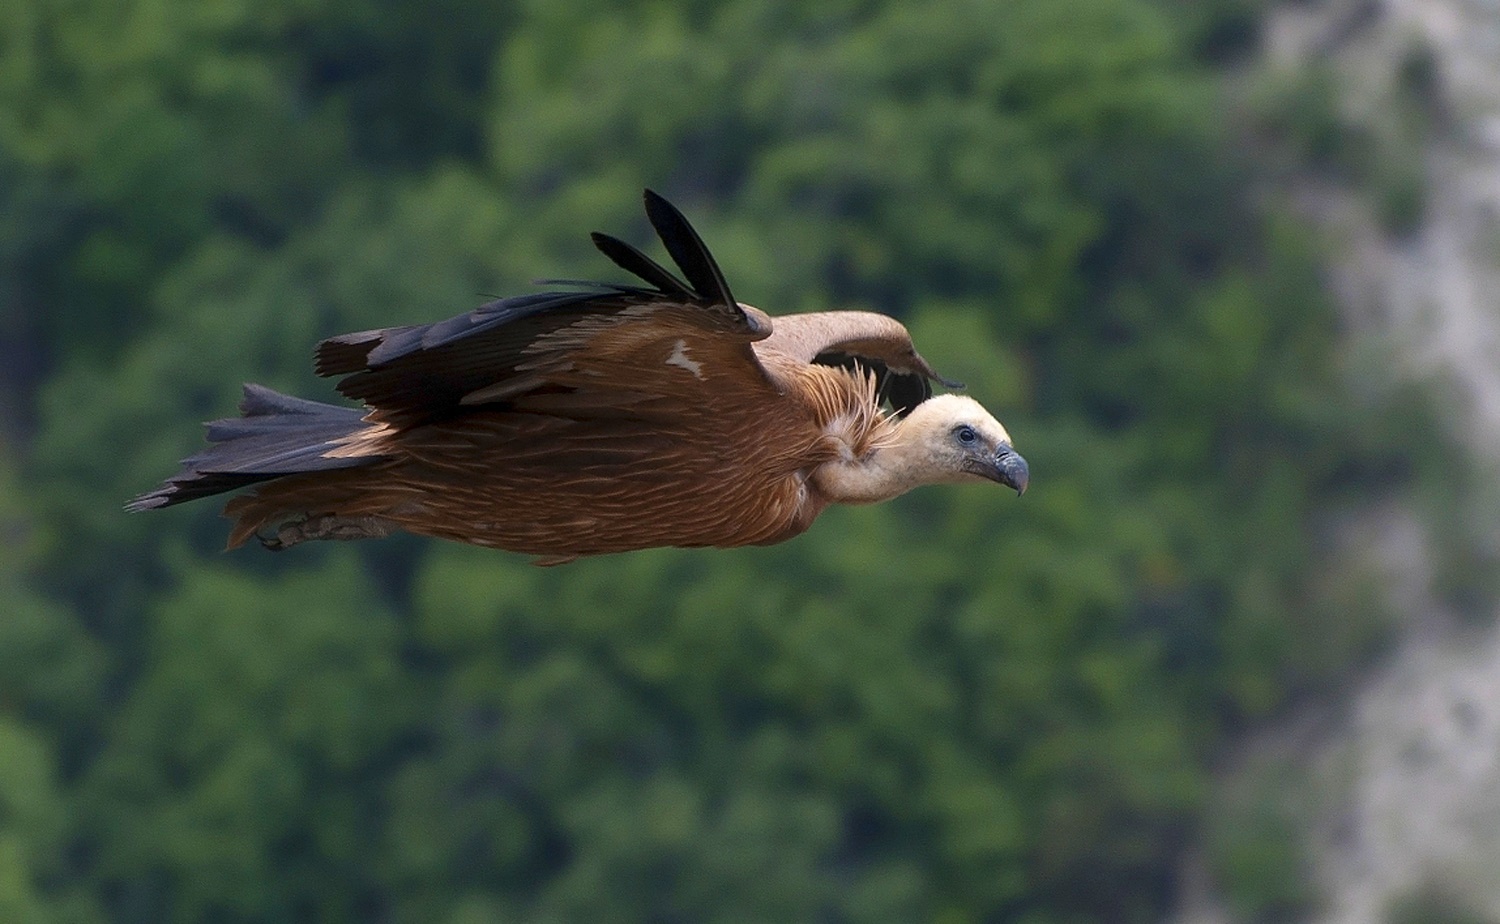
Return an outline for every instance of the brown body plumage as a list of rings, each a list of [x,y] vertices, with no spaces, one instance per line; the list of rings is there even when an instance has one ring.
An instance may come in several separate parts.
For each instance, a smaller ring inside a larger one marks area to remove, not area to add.
[[[308,539],[380,536],[395,529],[531,554],[550,564],[586,555],[660,546],[735,546],[778,542],[804,531],[829,503],[880,501],[922,483],[988,478],[1024,490],[1027,473],[1003,428],[970,398],[929,397],[932,374],[898,321],[868,312],[833,312],[772,318],[734,301],[709,253],[679,212],[648,191],[647,212],[688,281],[684,283],[626,243],[596,233],[594,242],[610,257],[653,287],[611,285],[502,300],[440,324],[345,334],[318,346],[319,374],[341,375],[340,392],[364,402],[363,412],[305,401],[248,385],[243,417],[210,424],[211,446],[157,491],[133,501],[133,509],[156,507],[256,483],[254,491],[229,502],[232,547],[257,534],[272,548]]]

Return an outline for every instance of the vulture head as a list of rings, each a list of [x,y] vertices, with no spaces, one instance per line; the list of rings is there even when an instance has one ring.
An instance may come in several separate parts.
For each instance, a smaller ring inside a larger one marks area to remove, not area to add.
[[[922,484],[988,480],[1009,486],[1021,494],[1026,490],[1029,473],[1027,462],[1014,450],[1007,430],[975,400],[965,396],[944,393],[917,404],[898,426],[896,456],[915,469],[913,473]]]
[[[819,488],[832,500],[844,503],[871,503],[889,499],[921,485],[969,482],[983,480],[998,482],[1023,494],[1030,476],[1026,461],[1014,450],[1008,433],[977,401],[965,396],[947,394],[935,396],[916,405],[905,417],[895,421],[891,433],[863,458],[845,458],[826,463],[814,474]]]

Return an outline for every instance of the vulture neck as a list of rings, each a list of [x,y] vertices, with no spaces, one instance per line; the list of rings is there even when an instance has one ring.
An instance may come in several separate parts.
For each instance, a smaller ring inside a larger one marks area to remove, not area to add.
[[[816,470],[813,477],[816,487],[832,502],[850,504],[875,503],[891,499],[921,485],[934,481],[929,452],[919,436],[898,426],[889,440],[877,445],[863,456],[857,458],[850,456],[825,463]]]

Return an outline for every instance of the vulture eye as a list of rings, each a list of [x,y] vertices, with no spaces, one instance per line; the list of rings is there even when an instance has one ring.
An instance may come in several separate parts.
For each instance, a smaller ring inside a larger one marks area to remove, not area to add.
[[[960,443],[967,445],[973,444],[979,438],[976,432],[970,425],[960,425],[953,431],[955,436]]]

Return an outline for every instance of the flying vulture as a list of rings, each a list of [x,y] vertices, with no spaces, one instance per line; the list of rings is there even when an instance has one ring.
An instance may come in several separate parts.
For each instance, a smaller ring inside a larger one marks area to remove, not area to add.
[[[803,532],[828,504],[882,502],[923,484],[990,480],[1024,492],[1029,471],[1003,426],[968,396],[932,395],[932,380],[948,385],[915,350],[906,328],[890,317],[871,312],[839,311],[772,317],[733,298],[721,270],[682,213],[648,189],[645,212],[684,279],[618,238],[595,232],[593,242],[604,255],[645,284],[563,283],[571,289],[503,298],[446,321],[344,334],[318,344],[315,371],[340,378],[338,390],[364,407],[333,406],[246,385],[240,416],[207,424],[209,445],[159,488],[132,500],[127,509],[146,511],[256,484],[226,505],[232,549],[253,536],[273,550],[307,540],[379,537],[398,530],[534,555],[544,565],[584,556],[661,546],[726,547],[780,542]]]

